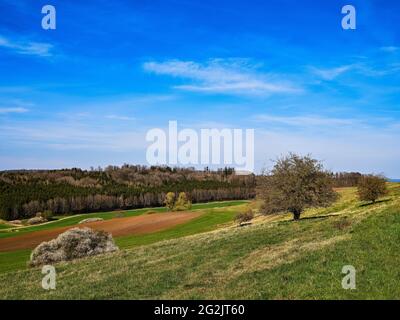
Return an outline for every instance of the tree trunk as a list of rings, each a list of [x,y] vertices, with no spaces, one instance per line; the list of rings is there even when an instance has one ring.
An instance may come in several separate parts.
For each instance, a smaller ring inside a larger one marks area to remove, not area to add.
[[[295,211],[294,213],[293,211],[294,220],[300,220],[301,211]]]

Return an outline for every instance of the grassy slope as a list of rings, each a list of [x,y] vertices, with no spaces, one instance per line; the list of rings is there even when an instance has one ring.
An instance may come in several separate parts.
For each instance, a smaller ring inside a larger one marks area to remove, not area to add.
[[[179,239],[170,240],[119,252],[114,254],[57,265],[57,289],[49,292],[40,288],[42,275],[39,268],[0,276],[0,298],[65,298],[69,299],[90,298],[122,299],[135,298],[194,298],[205,299],[209,298],[294,299],[377,299],[400,299],[400,256],[398,252],[400,236],[400,185],[392,184],[390,197],[385,201],[369,206],[362,206],[355,199],[354,189],[341,190],[343,197],[339,203],[328,209],[308,211],[304,219],[298,222],[289,221],[289,216],[260,218],[253,226],[241,228],[232,227]],[[347,291],[341,288],[342,266],[351,264],[357,269],[357,290]]]
[[[19,251],[9,252],[0,252],[0,273],[10,272],[13,271],[25,269],[27,266],[27,261],[29,261],[31,250],[17,250]]]
[[[3,223],[0,223],[0,231],[2,229],[6,229],[10,228],[10,226]]]
[[[219,202],[200,204],[194,204],[193,210],[201,210],[205,212],[199,217],[187,223],[162,231],[145,235],[127,236],[116,238],[116,242],[119,247],[124,249],[140,245],[149,244],[163,240],[177,238],[198,233],[212,230],[225,223],[232,221],[237,212],[246,201],[231,201],[227,202]],[[17,270],[26,269],[31,250],[21,250],[12,252],[0,252],[0,273],[3,273]],[[77,217],[75,216],[45,225],[26,228],[22,229],[17,233],[8,233],[9,237],[13,236],[16,237],[23,233],[30,232],[64,226],[69,226],[73,225],[87,217],[87,215]],[[150,211],[157,212],[164,212],[166,208],[157,208],[155,209],[141,209],[121,212],[125,217],[143,214]],[[116,216],[114,211],[110,213],[104,213],[90,214],[91,217],[97,216],[106,219],[110,219]]]

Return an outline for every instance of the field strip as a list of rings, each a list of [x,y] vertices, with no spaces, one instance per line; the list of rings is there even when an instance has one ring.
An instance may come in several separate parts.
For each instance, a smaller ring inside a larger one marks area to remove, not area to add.
[[[134,209],[120,210],[101,212],[89,213],[75,214],[65,217],[56,220],[50,221],[36,225],[25,225],[23,226],[11,224],[7,224],[10,227],[0,230],[0,232],[5,232],[5,233],[17,231],[40,226],[46,226],[70,219],[74,219],[78,217],[83,217],[83,218],[95,216],[101,218],[102,215],[107,215],[111,213],[127,213],[137,211],[143,211],[143,215],[144,214],[149,211],[162,209],[165,207],[152,207],[148,208],[140,208]],[[219,209],[221,205],[226,204],[231,204],[237,202],[241,202],[245,203],[249,201],[245,200],[228,200],[226,201],[218,201],[201,203],[197,203],[193,205],[192,211],[204,210],[204,206],[219,205],[215,209]],[[233,204],[232,207],[242,205],[242,203],[238,204]],[[6,224],[6,221],[0,220],[2,223]],[[221,207],[224,208],[224,206]]]
[[[133,217],[109,219],[109,220],[93,222],[80,225],[78,227],[89,227],[98,230],[102,230],[111,233],[114,237],[137,234],[145,234],[160,231],[171,228],[177,225],[185,223],[200,216],[202,212],[178,212],[176,213],[157,213],[150,215],[144,215]],[[48,241],[55,238],[60,234],[77,226],[69,226],[67,227],[63,227],[33,232],[10,238],[0,239],[0,252],[14,251],[15,250],[30,249],[35,247],[44,241]]]

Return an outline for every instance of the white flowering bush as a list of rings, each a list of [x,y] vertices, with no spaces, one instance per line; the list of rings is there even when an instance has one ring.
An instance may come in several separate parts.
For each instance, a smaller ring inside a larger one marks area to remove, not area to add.
[[[48,242],[44,242],[34,249],[31,255],[30,262],[30,266],[37,266],[82,258],[112,252],[119,250],[110,234],[106,232],[93,230],[89,228],[73,228],[61,234],[55,239]]]
[[[101,218],[87,218],[89,219],[85,219],[79,222],[79,224],[89,223],[92,222],[102,221],[105,219]]]
[[[35,216],[37,217],[30,218],[27,222],[28,225],[33,225],[43,223],[48,221],[44,218],[40,216]]]

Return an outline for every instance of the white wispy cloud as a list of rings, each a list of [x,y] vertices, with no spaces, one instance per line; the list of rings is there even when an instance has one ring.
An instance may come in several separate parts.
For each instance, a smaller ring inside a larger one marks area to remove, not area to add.
[[[400,50],[400,47],[392,46],[386,46],[382,47],[379,49],[385,52],[391,53],[396,52],[399,50]]]
[[[132,121],[137,119],[136,118],[127,116],[124,116],[112,114],[110,115],[105,116],[105,118],[113,120]]]
[[[40,42],[26,41],[11,40],[5,37],[0,35],[0,47],[2,47],[11,50],[19,54],[39,56],[42,57],[47,57],[52,56],[52,52],[53,46],[52,44]]]
[[[77,122],[67,122],[61,120],[57,121],[37,121],[9,123],[8,125],[1,126],[0,135],[0,141],[5,144],[24,146],[30,146],[34,145],[51,149],[62,150],[81,150],[114,151],[120,152],[139,149],[143,150],[146,145],[145,137],[145,133],[134,130],[125,130],[113,127],[91,124],[84,124]]]
[[[319,77],[325,80],[332,80],[350,70],[355,66],[353,65],[345,65],[340,67],[332,68],[320,68],[312,67],[310,68],[313,73]]]
[[[314,75],[324,80],[329,81],[333,80],[340,76],[350,72],[354,74],[370,77],[378,77],[390,75],[397,74],[400,69],[400,63],[396,60],[391,59],[387,60],[382,60],[382,55],[380,52],[378,58],[374,57],[369,58],[365,57],[362,58],[363,61],[350,64],[345,64],[337,67],[329,68],[310,66],[309,71]],[[380,50],[389,53],[394,53],[398,51],[400,52],[400,47],[390,46],[378,48]],[[396,55],[392,57],[397,57]]]
[[[191,80],[192,83],[174,86],[176,88],[182,90],[198,92],[211,93],[238,94],[241,95],[255,95],[283,93],[297,93],[302,91],[302,89],[288,81],[283,80],[277,75],[267,74],[258,70],[257,65],[251,64],[245,60],[241,59],[229,59],[225,60],[219,59],[214,59],[204,63],[199,63],[192,61],[171,60],[164,62],[157,62],[153,61],[147,62],[143,66],[146,71],[161,75],[166,75]]]
[[[264,114],[252,116],[252,120],[259,122],[266,123],[272,123],[291,126],[305,127],[316,126],[336,126],[352,126],[356,124],[360,124],[362,122],[357,119],[335,118],[315,116],[277,116]]]
[[[0,114],[19,113],[25,113],[29,111],[28,109],[21,107],[14,107],[12,108],[0,108]]]
[[[357,67],[357,71],[361,74],[370,77],[378,77],[391,75],[395,74],[399,74],[398,73],[400,69],[400,63],[395,62],[393,63],[388,63],[380,65],[373,65],[361,64]]]

